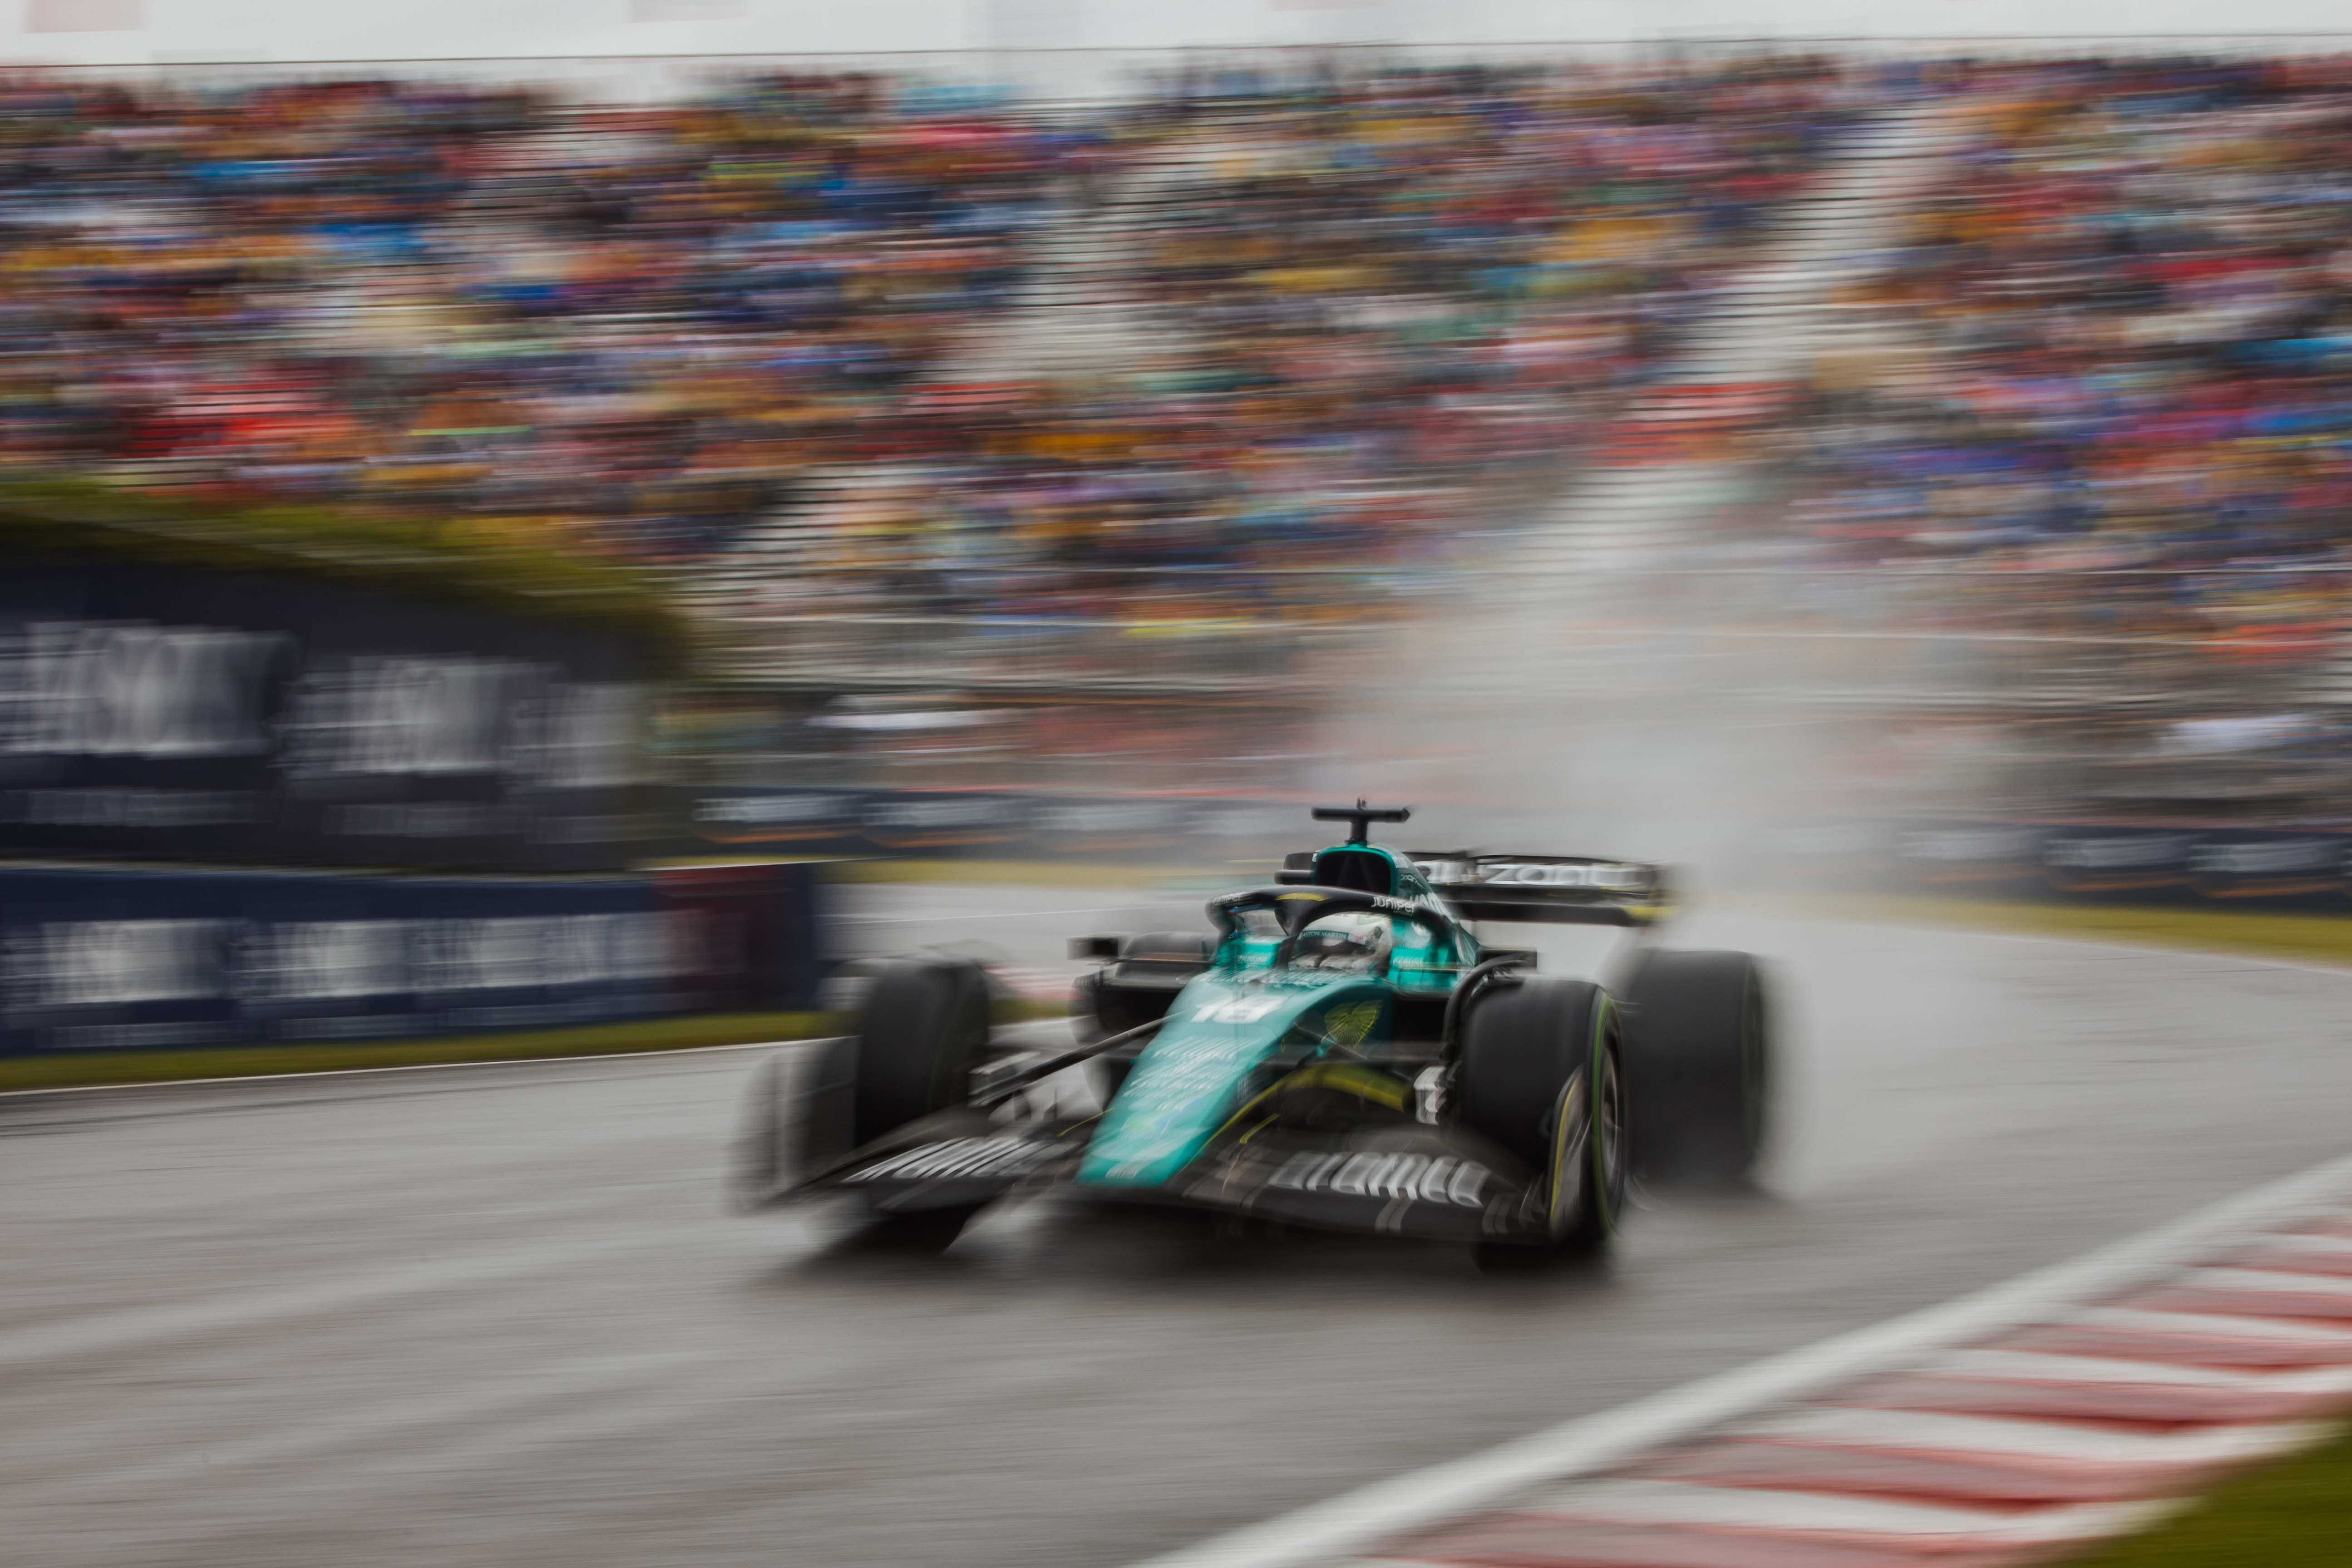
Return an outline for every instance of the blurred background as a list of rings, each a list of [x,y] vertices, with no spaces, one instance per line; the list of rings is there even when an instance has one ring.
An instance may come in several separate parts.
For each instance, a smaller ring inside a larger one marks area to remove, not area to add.
[[[1288,847],[1297,802],[1370,794],[1413,803],[1428,843],[1645,855],[1723,880],[1953,882],[2133,897],[2343,899],[2352,667],[2344,614],[2352,444],[2352,63],[2326,35],[2041,37],[1972,7],[1968,36],[1926,37],[1910,12],[1749,24],[1697,0],[1646,25],[1524,5],[1235,5],[1181,19],[1100,0],[973,0],[814,17],[751,0],[421,7],[395,18],[163,0],[27,0],[0,98],[0,498],[15,542],[0,605],[0,851],[79,860],[607,874],[716,856],[1089,856],[1244,870]]]
[[[0,1100],[11,1162],[0,1322],[15,1543],[51,1565],[863,1563],[1086,1568],[1139,1558],[1986,1287],[2343,1151],[2341,975],[2223,954],[2020,940],[2049,901],[2149,903],[2158,942],[2221,908],[2352,912],[2352,36],[2315,4],[2163,5],[1572,0],[417,0],[395,8],[252,0],[8,0],[0,29],[0,1089],[230,1079]],[[992,1209],[941,1258],[886,1257],[835,1214],[722,1215],[719,1173],[754,1054],[834,1032],[863,964],[915,950],[991,963],[1003,1024],[1060,1042],[1076,933],[1171,930],[1326,836],[1307,804],[1410,804],[1401,846],[1668,860],[1700,896],[1675,943],[1760,952],[1775,965],[1775,1147],[1745,1197],[1642,1203],[1620,1266],[1497,1288],[1407,1244],[1108,1221],[1049,1199]],[[2000,935],[1910,899],[1764,899],[1806,889],[1999,893]],[[2352,924],[2263,921],[2252,949],[2341,961]],[[335,1072],[456,1059],[463,1073]]]

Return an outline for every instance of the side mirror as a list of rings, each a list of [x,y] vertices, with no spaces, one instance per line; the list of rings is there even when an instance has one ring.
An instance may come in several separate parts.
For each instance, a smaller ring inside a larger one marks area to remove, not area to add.
[[[1116,935],[1091,935],[1069,938],[1067,948],[1069,957],[1074,960],[1114,961],[1118,959],[1122,939]]]
[[[1276,885],[1312,885],[1314,853],[1302,851],[1288,854],[1276,878]]]

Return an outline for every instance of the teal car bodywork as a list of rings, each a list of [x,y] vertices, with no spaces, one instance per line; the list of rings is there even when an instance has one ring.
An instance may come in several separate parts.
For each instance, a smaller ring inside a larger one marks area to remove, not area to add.
[[[1284,1055],[1285,1042],[1301,1042],[1307,1054],[1280,1063],[1288,1074],[1309,1069],[1350,1035],[1356,1046],[1366,1042],[1356,1023],[1379,1019],[1388,1012],[1387,999],[1375,984],[1268,975],[1255,983],[1232,973],[1211,973],[1192,981],[1171,1006],[1171,1020],[1140,1055],[1091,1140],[1076,1178],[1081,1185],[1133,1188],[1161,1186],[1189,1164],[1256,1099],[1266,1067]]]
[[[1342,1061],[1360,1064],[1371,1072],[1349,1076],[1356,1088],[1399,1109],[1411,1102],[1412,1082],[1391,1072],[1394,1090],[1376,1079],[1392,1037],[1399,996],[1443,998],[1481,955],[1477,939],[1438,898],[1414,863],[1383,847],[1349,844],[1323,852],[1349,857],[1357,880],[1363,880],[1367,858],[1382,862],[1392,894],[1381,895],[1379,913],[1392,923],[1393,944],[1376,969],[1334,971],[1288,963],[1280,921],[1247,918],[1293,904],[1311,910],[1332,900],[1321,890],[1276,889],[1257,895],[1263,902],[1220,901],[1228,923],[1210,967],[1171,999],[1163,1026],[1139,1055],[1095,1132],[1076,1178],[1084,1186],[1135,1189],[1162,1186],[1235,1123],[1285,1079]]]

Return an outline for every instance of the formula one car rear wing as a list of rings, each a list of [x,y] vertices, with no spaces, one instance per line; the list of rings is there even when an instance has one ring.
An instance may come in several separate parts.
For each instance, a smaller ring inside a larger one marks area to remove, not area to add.
[[[1672,901],[1664,869],[1654,865],[1596,858],[1406,851],[1434,892],[1468,920],[1636,927],[1656,924],[1672,913]]]

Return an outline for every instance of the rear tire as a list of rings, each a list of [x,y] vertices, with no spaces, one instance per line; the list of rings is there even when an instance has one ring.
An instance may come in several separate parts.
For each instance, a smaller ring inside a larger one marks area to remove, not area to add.
[[[1570,1256],[1591,1256],[1607,1247],[1622,1213],[1627,1170],[1627,1125],[1618,1009],[1607,992],[1592,983],[1553,977],[1532,977],[1483,995],[1465,1020],[1454,1093],[1458,1120],[1526,1162],[1547,1186],[1549,1251]],[[1546,1249],[1523,1244],[1491,1243],[1478,1248],[1481,1267],[1503,1268],[1533,1263]]]
[[[1080,976],[1074,984],[1071,1000],[1072,1034],[1080,1044],[1091,1044],[1164,1017],[1182,985],[1210,966],[1214,950],[1213,938],[1193,931],[1158,931],[1123,939],[1118,959],[1106,967]],[[1086,1065],[1086,1077],[1098,1104],[1107,1108],[1122,1087],[1139,1046],[1129,1046],[1112,1055],[1092,1058]],[[1132,984],[1140,977],[1162,984]]]
[[[975,966],[909,961],[892,962],[875,977],[864,1002],[857,1036],[852,1099],[852,1147],[859,1146],[919,1118],[962,1102],[969,1095],[970,1074],[989,1040],[989,994],[984,976]]]
[[[1759,965],[1751,955],[1735,952],[1657,952],[1644,958],[1627,988],[1630,1047],[1626,1061],[1635,1121],[1633,1142],[1643,1178],[1663,1184],[1726,1189],[1744,1185],[1750,1177],[1768,1133],[1772,1062],[1768,996]]]
[[[1122,1033],[1163,1017],[1182,984],[1209,967],[1214,950],[1212,939],[1201,933],[1160,931],[1124,939],[1117,962],[1079,980],[1073,993],[1073,1009],[1090,1018],[1099,1032],[1096,1037]]]

